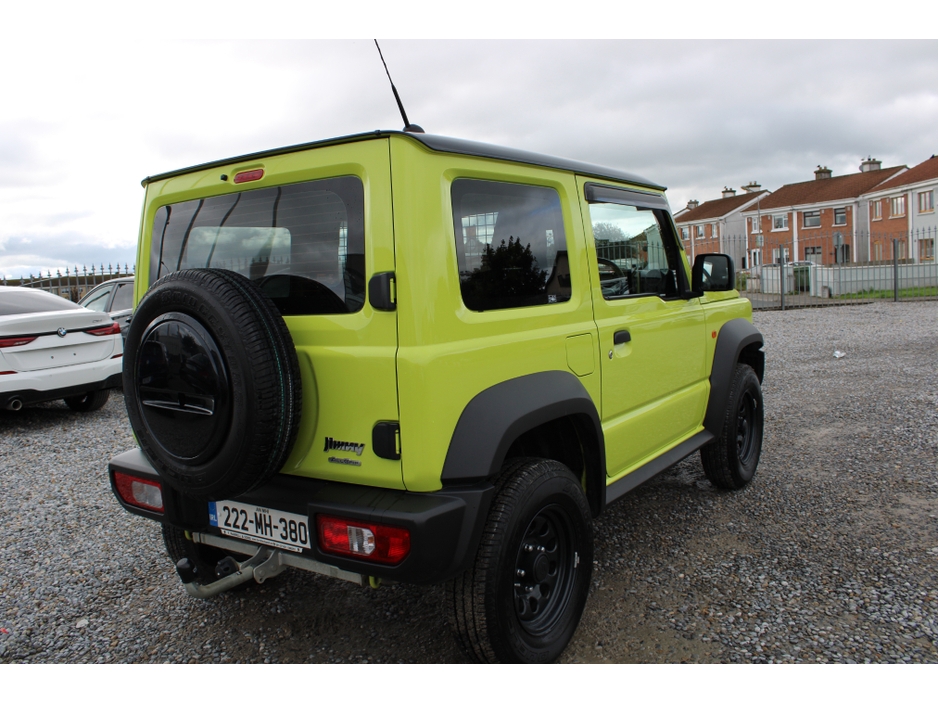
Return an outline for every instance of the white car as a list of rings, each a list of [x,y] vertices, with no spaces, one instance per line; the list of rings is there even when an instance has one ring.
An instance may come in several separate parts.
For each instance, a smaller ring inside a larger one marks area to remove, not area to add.
[[[119,325],[106,313],[89,310],[53,294],[32,288],[0,286],[0,409],[19,410],[22,406],[62,398],[72,410],[87,412],[99,409],[107,402],[109,389],[121,386],[123,344]]]

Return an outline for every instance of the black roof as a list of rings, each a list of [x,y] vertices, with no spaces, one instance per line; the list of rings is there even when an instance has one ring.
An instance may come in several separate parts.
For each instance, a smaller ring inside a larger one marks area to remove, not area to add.
[[[612,180],[664,190],[664,187],[633,174],[602,166],[504,147],[437,135],[381,130],[364,133],[288,146],[205,163],[148,177],[142,181],[142,185],[180,175],[251,160],[344,143],[383,138],[393,134],[406,136],[420,142],[433,151],[481,157],[546,167]]]

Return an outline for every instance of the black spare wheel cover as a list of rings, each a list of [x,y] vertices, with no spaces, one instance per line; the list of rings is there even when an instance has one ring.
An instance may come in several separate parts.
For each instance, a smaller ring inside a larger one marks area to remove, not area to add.
[[[281,314],[270,300],[252,281],[234,272],[214,269],[190,269],[171,274],[154,283],[134,313],[125,344],[123,374],[125,400],[131,424],[144,454],[166,483],[190,497],[213,499],[231,498],[251,490],[281,469],[294,444],[300,420],[301,388],[299,367],[292,339]]]

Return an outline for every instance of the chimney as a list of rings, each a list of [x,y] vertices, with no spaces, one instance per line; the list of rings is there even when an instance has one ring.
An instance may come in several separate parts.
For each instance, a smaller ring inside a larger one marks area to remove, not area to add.
[[[876,170],[880,170],[881,166],[881,161],[869,157],[861,163],[860,168],[860,172],[867,172]]]
[[[814,171],[816,179],[817,180],[827,179],[831,178],[832,171],[829,168],[818,165],[818,168]]]
[[[687,204],[687,209],[690,210],[695,208],[699,206],[699,201],[697,200],[689,200]]]
[[[741,186],[742,190],[748,193],[753,193],[757,192],[761,190],[761,185],[754,181],[751,181],[750,183],[744,186]]]
[[[723,198],[727,198],[734,197],[736,193],[735,189],[732,189],[726,186],[722,192]]]

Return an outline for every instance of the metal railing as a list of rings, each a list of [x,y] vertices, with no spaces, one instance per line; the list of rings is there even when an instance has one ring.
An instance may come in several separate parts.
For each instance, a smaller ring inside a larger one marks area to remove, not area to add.
[[[111,279],[133,275],[136,267],[125,263],[122,270],[120,265],[107,264],[107,268],[102,264],[98,266],[92,265],[89,270],[88,266],[65,268],[64,273],[58,268],[54,274],[49,269],[44,276],[40,270],[38,275],[30,274],[15,278],[1,277],[0,285],[33,287],[41,289],[76,302],[94,287]]]
[[[938,299],[938,263],[935,258],[935,245],[938,238],[938,228],[930,227],[898,232],[867,232],[847,233],[835,230],[822,232],[815,230],[794,234],[787,232],[724,238],[721,242],[723,252],[732,255],[737,265],[737,287],[741,294],[750,299],[754,308],[775,309],[857,303],[879,300],[896,301]]]

